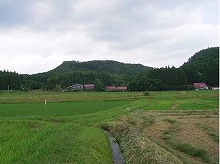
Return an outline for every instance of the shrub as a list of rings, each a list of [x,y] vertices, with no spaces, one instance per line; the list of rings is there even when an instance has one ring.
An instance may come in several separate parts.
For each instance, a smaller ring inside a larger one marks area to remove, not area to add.
[[[147,91],[145,91],[144,94],[144,96],[149,96],[151,94]]]

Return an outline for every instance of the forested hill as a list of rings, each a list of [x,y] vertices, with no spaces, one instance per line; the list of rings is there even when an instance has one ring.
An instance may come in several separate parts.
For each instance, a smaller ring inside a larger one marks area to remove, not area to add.
[[[193,89],[193,83],[203,82],[211,87],[215,87],[219,86],[219,46],[202,50],[194,54],[188,61],[178,68],[173,67],[157,68],[146,67],[140,64],[127,64],[109,60],[103,61],[98,60],[85,62],[70,61],[66,61],[56,68],[48,72],[29,75],[24,75],[16,73],[16,72],[0,71],[0,90],[7,90],[9,86],[11,89],[18,89],[25,90],[34,89],[59,90],[68,88],[71,84],[103,84],[99,86],[107,86],[111,85],[118,86],[127,86],[130,91],[162,90],[186,90]],[[172,63],[167,63],[168,65]]]
[[[144,66],[140,64],[128,64],[110,60],[102,60],[104,61],[99,60],[95,60],[93,61],[82,62],[74,61],[65,61],[60,65],[56,68],[48,72],[53,73],[62,73],[67,72],[69,73],[79,71],[89,71],[107,73],[117,75],[134,75],[142,72],[146,72],[154,68]]]
[[[213,85],[218,85],[219,81],[219,47],[211,47],[213,48],[208,48],[200,51],[196,53],[190,58],[189,57],[188,61],[181,66],[185,71],[185,72],[187,75],[188,82],[191,83],[196,82],[194,81],[201,82],[205,82],[212,86]]]
[[[212,47],[214,48],[210,48],[204,49],[196,53],[191,57],[188,60],[188,61],[183,64],[183,67],[189,66],[193,66],[196,67],[202,65],[209,65],[215,63],[216,65],[219,61],[219,47]]]

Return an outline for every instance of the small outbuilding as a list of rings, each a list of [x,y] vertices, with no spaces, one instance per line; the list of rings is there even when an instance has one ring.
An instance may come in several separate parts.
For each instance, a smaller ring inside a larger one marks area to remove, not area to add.
[[[93,90],[95,87],[95,85],[93,84],[84,84],[84,89],[87,90]]]
[[[120,91],[124,91],[122,92],[127,91],[127,86],[120,86],[115,88],[117,89],[115,90]]]
[[[119,87],[113,86],[106,86],[106,91],[127,91],[127,86],[117,86]]]
[[[196,88],[194,89],[201,90],[208,90],[209,89],[207,84],[203,83],[195,83],[192,85]]]
[[[83,84],[73,84],[71,87],[70,85],[71,89],[71,90],[78,91],[79,90],[83,90]]]

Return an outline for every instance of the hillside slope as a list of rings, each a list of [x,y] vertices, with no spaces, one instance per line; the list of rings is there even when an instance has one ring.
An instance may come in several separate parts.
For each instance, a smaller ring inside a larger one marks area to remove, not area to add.
[[[196,66],[196,67],[200,65],[205,65],[210,64],[214,62],[214,63],[219,61],[219,47],[214,47],[210,48],[204,49],[196,53],[191,57],[188,60],[188,61],[183,64],[183,67],[190,66]]]
[[[196,53],[190,58],[189,57],[188,61],[181,66],[185,71],[187,75],[188,80],[190,83],[197,82],[205,82],[212,86],[216,85],[217,87],[219,80],[219,47],[214,47],[210,48],[204,49]]]
[[[54,69],[49,72],[53,72],[59,73],[66,72],[85,71],[89,71],[98,72],[107,73],[119,75],[134,75],[142,72],[146,72],[154,68],[144,66],[140,64],[128,64],[110,60],[102,60],[104,61],[99,60],[95,60],[93,61],[82,62],[72,61],[65,61],[60,65]]]

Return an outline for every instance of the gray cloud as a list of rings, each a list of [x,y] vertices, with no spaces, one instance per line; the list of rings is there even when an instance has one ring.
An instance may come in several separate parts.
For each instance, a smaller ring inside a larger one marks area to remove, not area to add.
[[[30,7],[31,3],[27,1],[26,3],[24,0],[18,1],[9,1],[4,0],[0,1],[0,25],[7,28],[16,25],[21,24],[25,24],[27,22],[28,18],[28,14],[26,9]]]
[[[41,0],[37,1],[33,0],[28,1],[24,0],[19,1],[13,0],[6,1],[0,0],[0,69],[8,69],[17,71],[23,73],[35,73],[49,70],[54,68],[64,60],[78,60],[82,61],[100,59],[118,60],[122,62],[139,63],[150,66],[159,67],[167,65],[174,65],[178,67],[197,51],[204,48],[218,45],[218,31],[219,27],[218,22],[218,1],[199,0],[190,0],[182,1],[170,0],[166,1],[156,0],[150,0],[146,1],[140,0],[135,1],[131,0],[113,0],[109,1],[105,0],[85,0],[81,1],[77,0],[68,0],[64,1],[56,0]],[[10,61],[10,65],[6,64]]]

